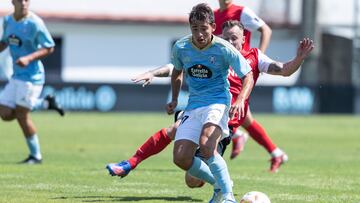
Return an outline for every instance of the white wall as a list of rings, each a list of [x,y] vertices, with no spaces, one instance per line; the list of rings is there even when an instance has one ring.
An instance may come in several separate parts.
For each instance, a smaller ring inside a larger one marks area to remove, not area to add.
[[[130,77],[144,71],[164,64],[169,63],[171,46],[173,41],[183,36],[188,34],[188,27],[184,25],[180,26],[172,25],[143,25],[139,24],[133,25],[113,24],[67,23],[49,23],[48,27],[52,34],[63,38],[63,79],[66,81],[85,81],[128,82]]]

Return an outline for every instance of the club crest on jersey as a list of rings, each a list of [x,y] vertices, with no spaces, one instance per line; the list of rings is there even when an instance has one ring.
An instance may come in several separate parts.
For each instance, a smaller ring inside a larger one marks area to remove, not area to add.
[[[204,65],[198,64],[193,66],[187,69],[188,73],[191,77],[202,79],[207,79],[212,77],[212,73],[210,69]]]
[[[9,36],[9,44],[12,45],[20,47],[22,43],[21,39],[15,35],[13,34]]]
[[[210,56],[210,58],[209,59],[211,64],[215,64],[215,57],[214,56]]]

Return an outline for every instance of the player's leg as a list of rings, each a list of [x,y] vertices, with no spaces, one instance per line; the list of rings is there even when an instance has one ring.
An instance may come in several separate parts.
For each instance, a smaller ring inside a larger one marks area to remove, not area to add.
[[[240,130],[239,129],[238,127],[241,126],[245,119],[249,108],[248,109],[248,104],[246,101],[245,111],[245,115],[241,117],[239,117],[238,113],[235,113],[235,116],[230,120],[229,120],[228,124],[230,131],[230,135],[232,138],[232,151],[230,155],[230,159],[233,159],[239,155],[243,149],[248,137],[248,135],[247,133]],[[236,98],[232,98],[232,103],[234,103]]]
[[[237,157],[244,149],[246,143],[248,139],[248,133],[245,132],[236,127],[233,127],[229,126],[230,131],[230,135],[232,139],[232,149],[230,157],[230,159],[233,159]]]
[[[130,171],[136,168],[138,164],[150,157],[164,150],[171,142],[173,138],[168,137],[172,135],[175,128],[171,127],[167,129],[164,129],[166,128],[160,130],[154,134],[140,146],[132,157],[127,160],[122,161],[118,163],[114,163],[108,164],[106,168],[107,168],[110,174],[110,175],[124,177],[130,173]]]
[[[14,109],[12,109],[8,107],[1,105],[0,106],[0,116],[3,121],[11,121],[15,119],[16,118]]]
[[[229,134],[228,129],[227,123],[228,119],[228,112],[225,105],[216,104],[209,106],[207,112],[204,112],[203,116],[201,116],[205,119],[201,121],[204,123],[202,130],[200,138],[200,147],[201,155],[203,156],[207,163],[211,172],[215,178],[218,185],[221,191],[223,200],[226,202],[235,202],[232,191],[232,186],[231,181],[226,162],[221,155],[217,152],[217,148],[219,140],[221,139],[223,134]],[[217,191],[214,191],[214,195]]]
[[[273,143],[271,139],[267,134],[265,130],[253,117],[251,113],[250,108],[249,110],[242,126],[248,131],[250,135],[255,141],[266,149],[271,156],[271,161],[270,172],[277,172],[280,166],[288,160],[286,153],[285,153]]]
[[[197,147],[199,142],[203,124],[199,118],[199,111],[200,110],[196,109],[189,112],[185,112],[184,116],[179,127],[175,138],[174,151],[173,153],[174,157],[174,163],[185,171],[192,176],[202,180],[212,185],[216,190],[220,190],[216,183],[215,179],[209,167],[201,158],[194,156]]]
[[[30,82],[16,81],[17,85],[16,92],[16,107],[15,112],[16,118],[22,130],[26,140],[30,153],[29,157],[20,163],[31,164],[37,164],[41,163],[42,157],[40,149],[40,145],[38,137],[35,126],[30,116],[31,110],[35,104],[37,99],[41,93],[42,87],[41,85],[34,85]]]
[[[178,125],[178,123],[174,123],[173,125],[166,129],[164,128],[160,130],[151,136],[136,152],[128,161],[129,161],[132,168],[133,169],[141,162],[149,157],[154,155],[157,154],[165,149],[171,142],[174,138],[176,132],[176,128]]]
[[[27,158],[23,161],[20,163],[32,164],[36,164],[41,163],[42,157],[40,149],[40,145],[35,126],[30,116],[30,109],[24,108],[26,107],[17,106],[16,109],[16,117],[25,137],[27,145],[29,149],[30,153],[29,157]]]
[[[15,119],[16,118],[15,113],[15,105],[16,107],[15,98],[16,87],[14,81],[15,80],[10,79],[10,80],[6,85],[2,92],[0,94],[0,116],[3,121],[11,121]]]
[[[187,186],[191,188],[195,188],[202,187],[205,183],[206,182],[202,180],[192,176],[187,172],[185,174],[185,182]],[[231,137],[230,136],[223,138],[218,144],[217,151],[222,157],[227,147],[227,145],[229,145],[231,141]],[[196,157],[203,159],[199,149],[198,148],[195,154]]]
[[[179,124],[183,112],[177,112],[175,115],[175,123],[170,126],[170,127],[166,129],[164,128],[155,133],[142,144],[135,153],[134,155],[127,160],[120,161],[119,163],[112,163],[107,165],[106,167],[111,175],[115,176],[125,177],[129,172],[137,167],[137,165],[151,156],[155,155],[164,150],[171,142],[175,136],[176,130]]]

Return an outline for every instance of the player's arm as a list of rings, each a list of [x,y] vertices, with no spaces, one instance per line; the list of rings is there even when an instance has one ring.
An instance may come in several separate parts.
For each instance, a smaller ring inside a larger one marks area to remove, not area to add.
[[[272,29],[259,17],[250,9],[246,7],[245,6],[242,13],[240,18],[240,22],[244,25],[245,29],[249,30],[250,31],[254,31],[256,30],[260,32],[260,41],[259,48],[264,54],[269,44],[272,33]]]
[[[168,114],[173,114],[175,109],[177,105],[179,93],[182,85],[183,79],[183,72],[182,70],[174,69],[172,74],[171,77],[172,98],[171,102],[167,104],[166,109]]]
[[[143,83],[142,85],[143,87],[151,83],[152,79],[155,77],[169,77],[171,74],[174,67],[172,64],[167,64],[165,65],[160,67],[153,70],[148,71],[144,73],[137,75],[135,78],[131,79],[134,83],[138,83],[142,82]]]
[[[264,54],[266,50],[269,45],[272,33],[272,29],[266,24],[262,25],[258,30],[261,34],[260,35],[260,41],[259,48]]]
[[[26,67],[29,63],[35,60],[37,60],[45,57],[54,52],[54,47],[50,47],[48,48],[42,48],[28,55],[21,57],[18,58],[16,62],[16,64],[17,64],[22,67]]]
[[[254,85],[254,84],[253,74],[251,70],[250,72],[245,75],[245,76],[241,78],[242,80],[242,88],[236,100],[230,109],[230,118],[232,118],[235,114],[236,110],[236,108],[240,116],[239,115],[239,119],[245,116],[245,102],[249,97]]]
[[[6,49],[8,45],[4,42],[2,41],[0,41],[0,52],[1,52]]]
[[[3,33],[0,39],[0,52],[4,51],[7,47],[8,45],[6,42],[5,36],[6,22],[6,18],[4,18],[3,21],[2,27]]]
[[[269,74],[276,75],[289,76],[291,75],[298,70],[301,65],[306,57],[310,54],[314,47],[314,42],[308,38],[305,38],[299,42],[299,45],[297,49],[297,53],[295,58],[285,63],[277,62],[271,63],[268,68],[267,73]]]

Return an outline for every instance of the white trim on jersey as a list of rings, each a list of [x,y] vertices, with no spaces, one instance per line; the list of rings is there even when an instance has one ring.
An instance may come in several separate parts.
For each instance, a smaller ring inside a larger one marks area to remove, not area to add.
[[[266,55],[261,52],[261,50],[257,49],[258,53],[258,68],[261,73],[263,72],[266,73],[268,72],[268,69],[270,65],[271,64],[276,62],[270,58]]]
[[[246,7],[244,7],[239,20],[244,25],[245,29],[251,31],[251,32],[257,30],[265,24],[265,22],[259,17],[250,9]]]

